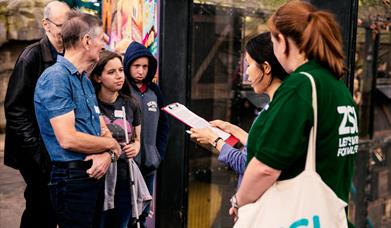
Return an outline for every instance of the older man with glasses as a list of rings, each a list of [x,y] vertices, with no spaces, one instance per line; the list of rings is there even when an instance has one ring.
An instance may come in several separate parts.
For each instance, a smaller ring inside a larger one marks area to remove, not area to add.
[[[7,121],[6,126],[5,152],[4,163],[9,166],[18,169],[23,177],[27,185],[25,191],[26,207],[23,213],[21,221],[21,227],[56,227],[57,224],[50,200],[48,189],[49,174],[51,169],[49,156],[41,139],[34,109],[33,95],[37,80],[44,70],[55,63],[58,54],[63,55],[64,50],[61,35],[61,29],[62,25],[66,20],[66,15],[69,9],[67,4],[57,1],[51,1],[44,9],[44,16],[41,22],[46,33],[40,41],[30,45],[23,50],[16,63],[10,78],[5,101],[5,112]]]

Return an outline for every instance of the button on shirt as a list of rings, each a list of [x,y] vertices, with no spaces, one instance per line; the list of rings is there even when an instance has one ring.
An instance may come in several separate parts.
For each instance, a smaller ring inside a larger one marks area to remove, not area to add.
[[[50,122],[52,118],[74,111],[75,117],[75,127],[77,131],[93,135],[100,136],[100,131],[99,110],[94,89],[91,82],[87,77],[85,73],[80,74],[74,65],[62,56],[58,56],[55,64],[44,71],[38,80],[35,90],[34,100],[37,119],[43,140],[46,146],[52,161],[65,161],[84,160],[85,154],[63,149],[59,144],[57,140]]]

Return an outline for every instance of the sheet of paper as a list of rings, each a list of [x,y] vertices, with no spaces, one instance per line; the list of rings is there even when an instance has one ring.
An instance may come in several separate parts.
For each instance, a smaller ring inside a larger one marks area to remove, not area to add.
[[[163,108],[164,111],[175,117],[185,124],[192,128],[209,128],[213,131],[220,137],[224,140],[228,139],[231,135],[217,128],[210,125],[208,121],[197,115],[191,111],[185,106],[179,103],[173,103]]]

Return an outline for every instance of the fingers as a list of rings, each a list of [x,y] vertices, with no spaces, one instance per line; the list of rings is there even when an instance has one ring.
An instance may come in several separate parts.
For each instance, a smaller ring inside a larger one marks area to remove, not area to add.
[[[101,154],[90,155],[85,159],[91,160],[93,161],[92,166],[86,171],[88,175],[92,178],[100,179],[100,178],[104,176],[108,168],[111,163],[111,159],[109,154],[107,153],[103,153]]]
[[[202,138],[200,137],[209,138],[213,138],[214,136],[218,137],[217,136],[210,128],[197,128],[199,129],[192,128],[191,130],[192,134],[190,136],[193,138]]]
[[[190,138],[194,139],[198,140],[197,139],[199,136],[197,132],[198,131],[194,129],[194,130],[191,129],[192,134],[191,132],[190,137]]]
[[[225,127],[226,123],[225,121],[219,120],[213,120],[215,121],[211,121],[210,124],[215,127],[217,127],[223,129]]]
[[[124,144],[122,148],[123,151],[125,152],[131,148],[130,144]]]
[[[196,139],[198,143],[203,144],[208,144],[209,143],[208,140],[206,140],[202,138],[198,138]]]
[[[88,170],[87,171],[87,175],[88,173],[91,178],[99,179],[104,176],[105,173],[106,172],[101,169],[95,166],[96,167],[92,167]]]
[[[206,141],[206,139],[205,135],[204,135],[197,130],[195,130],[190,136],[191,138],[196,140],[197,142],[202,143],[205,141]]]
[[[226,122],[218,119],[216,120],[211,121],[208,123],[212,124],[217,124]]]
[[[94,155],[89,155],[85,157],[84,161],[87,161],[92,160]]]
[[[217,134],[213,132],[210,128],[192,128],[189,130],[193,133],[190,136],[191,138],[196,140],[198,143],[205,144],[211,144],[218,136]]]
[[[215,120],[210,122],[213,127],[215,127],[219,128],[224,131],[230,133],[230,132],[232,129],[232,125],[231,123],[220,120]]]
[[[196,139],[200,137],[199,134],[199,127],[198,129],[196,128],[191,128],[190,131],[191,132],[190,137],[194,139]]]
[[[134,149],[130,150],[125,152],[126,158],[131,159],[129,158],[134,158],[138,153],[139,152]]]
[[[87,170],[87,174],[92,178],[99,179],[104,175],[104,171],[103,173],[101,169],[100,170],[96,163],[93,163],[93,164],[90,169]]]
[[[229,214],[233,219],[235,223],[238,219],[238,209],[231,207],[229,210]]]
[[[136,156],[139,152],[140,151],[140,147],[139,143],[131,143],[133,144],[128,144],[123,147],[123,150],[127,159],[132,158]]]

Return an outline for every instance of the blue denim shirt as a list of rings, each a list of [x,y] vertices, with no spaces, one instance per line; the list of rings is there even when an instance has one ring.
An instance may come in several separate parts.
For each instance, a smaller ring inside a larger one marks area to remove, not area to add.
[[[91,81],[87,78],[86,73],[80,74],[72,63],[63,57],[59,55],[55,64],[44,71],[38,80],[35,90],[34,99],[36,116],[42,137],[52,161],[63,161],[84,160],[85,154],[63,149],[57,140],[50,122],[52,118],[74,111],[75,117],[75,127],[77,131],[98,136],[100,135],[100,124],[99,117],[100,113],[94,90]]]

